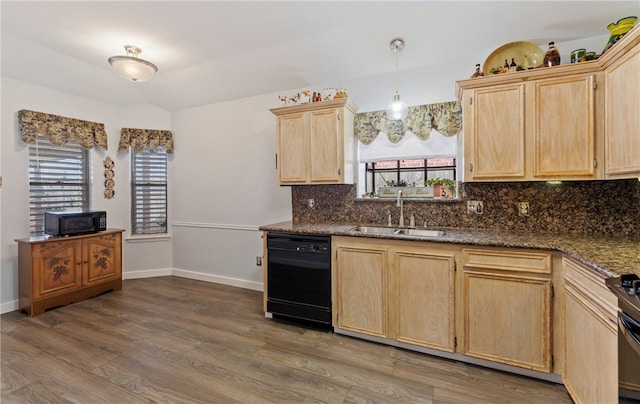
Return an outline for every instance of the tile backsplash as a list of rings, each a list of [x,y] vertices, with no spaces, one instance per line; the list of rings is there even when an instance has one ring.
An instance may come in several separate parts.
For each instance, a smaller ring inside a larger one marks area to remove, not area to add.
[[[487,183],[466,183],[461,185],[459,200],[445,200],[437,199],[424,201],[404,199],[404,214],[407,225],[411,214],[415,216],[417,226],[422,227],[425,222],[427,227],[449,227],[568,233],[622,235],[640,238],[640,181],[636,179],[622,180],[564,182],[554,187],[542,182]],[[356,198],[355,185],[310,185],[312,186],[292,186],[292,207],[294,223],[353,223],[387,225],[387,210],[391,211],[393,223],[397,224],[399,213],[395,198],[377,199]],[[467,201],[482,201],[482,214],[468,212]],[[313,205],[308,203],[313,198]]]

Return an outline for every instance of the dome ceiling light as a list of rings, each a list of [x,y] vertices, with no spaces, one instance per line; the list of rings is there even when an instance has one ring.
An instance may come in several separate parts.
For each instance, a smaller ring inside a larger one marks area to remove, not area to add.
[[[396,38],[391,41],[390,46],[391,50],[395,53],[396,57],[395,75],[396,89],[392,102],[387,106],[386,112],[388,119],[395,120],[401,120],[406,118],[408,111],[408,107],[406,103],[400,100],[400,96],[397,88],[398,79],[397,81],[398,71],[398,52],[404,48],[404,40],[400,38]]]
[[[113,56],[108,59],[109,63],[117,73],[129,80],[136,82],[149,80],[158,70],[156,65],[144,59],[138,58],[138,55],[143,51],[139,48],[131,45],[125,45],[126,56]]]

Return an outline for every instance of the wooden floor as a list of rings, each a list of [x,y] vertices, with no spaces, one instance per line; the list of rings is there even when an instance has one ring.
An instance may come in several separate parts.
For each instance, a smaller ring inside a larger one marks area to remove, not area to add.
[[[1,357],[2,403],[217,403],[572,403],[563,386],[369,342],[324,331],[267,319],[262,312],[262,294],[258,292],[175,277],[125,280],[123,290],[52,310],[31,319],[16,311],[1,316]]]

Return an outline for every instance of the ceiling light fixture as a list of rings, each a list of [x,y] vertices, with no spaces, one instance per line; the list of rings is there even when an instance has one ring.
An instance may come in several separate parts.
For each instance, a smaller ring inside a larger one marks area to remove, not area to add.
[[[394,95],[393,100],[388,106],[386,110],[387,117],[392,120],[401,120],[406,118],[408,111],[408,107],[406,103],[400,100],[400,96],[398,92],[398,82],[397,78],[398,74],[398,52],[404,48],[404,40],[400,38],[396,38],[391,41],[390,46],[391,50],[395,53],[396,57],[395,76],[395,84],[396,90]]]
[[[109,64],[122,76],[129,80],[136,82],[149,80],[158,70],[157,66],[146,60],[137,57],[143,51],[139,48],[131,45],[125,45],[127,56],[113,56],[108,59]]]

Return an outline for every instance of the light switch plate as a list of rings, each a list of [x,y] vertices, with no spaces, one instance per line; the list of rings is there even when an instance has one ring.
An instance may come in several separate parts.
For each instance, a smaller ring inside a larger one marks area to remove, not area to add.
[[[523,217],[529,216],[530,211],[530,207],[529,202],[518,202],[517,204],[519,217],[520,216]]]

